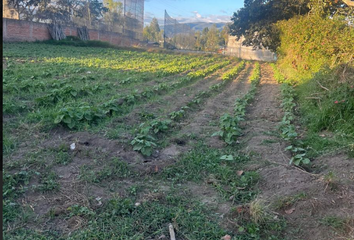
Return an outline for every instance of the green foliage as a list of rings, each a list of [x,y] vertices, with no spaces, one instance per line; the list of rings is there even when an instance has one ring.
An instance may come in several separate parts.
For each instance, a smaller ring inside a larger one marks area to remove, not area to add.
[[[234,202],[239,203],[248,202],[254,198],[256,193],[255,185],[258,181],[259,177],[256,172],[246,172],[240,176],[234,173],[238,170],[240,170],[241,164],[248,161],[249,157],[241,154],[233,155],[232,160],[228,157],[223,157],[231,154],[223,149],[218,150],[208,147],[202,143],[199,143],[192,151],[185,153],[179,161],[173,166],[166,168],[163,172],[163,176],[176,182],[193,181],[199,181],[206,180],[211,183],[214,188],[219,191],[221,195],[227,199],[232,197]]]
[[[103,239],[115,239],[119,240],[130,239],[138,239],[157,238],[162,235],[168,236],[168,223],[175,223],[179,230],[175,232],[177,238],[187,237],[189,239],[216,239],[226,234],[214,221],[210,219],[206,213],[206,209],[200,204],[189,201],[190,199],[170,194],[162,195],[162,197],[153,201],[143,201],[140,206],[135,206],[135,199],[119,197],[111,199],[101,208],[93,212],[92,216],[89,217],[90,220],[85,228],[72,233],[68,239],[73,239],[77,240],[102,238]]]
[[[192,79],[200,78],[204,77],[213,72],[214,72],[219,69],[225,66],[231,62],[229,61],[223,61],[222,63],[218,63],[208,67],[204,69],[203,69],[193,72],[188,73],[188,77],[190,77]]]
[[[237,137],[241,135],[241,130],[238,125],[241,120],[244,120],[239,117],[233,117],[226,113],[220,118],[220,131],[213,134],[212,136],[219,136],[228,144],[232,144],[237,141]]]
[[[88,40],[84,41],[79,39],[72,39],[69,35],[66,39],[60,40],[48,40],[37,42],[40,43],[55,45],[71,46],[80,47],[89,47],[108,48],[115,48],[115,46],[110,44],[110,43],[97,40]]]
[[[315,16],[319,19],[317,26],[322,26],[324,33],[332,31],[331,27],[327,28],[330,21],[329,17],[339,13],[349,16],[351,14],[345,13],[347,9],[349,9],[347,5],[343,5],[342,1],[334,0],[296,0],[290,2],[286,0],[272,0],[268,1],[252,0],[246,0],[244,7],[235,12],[232,18],[233,22],[230,27],[231,31],[231,35],[236,35],[239,39],[241,36],[245,37],[243,44],[257,48],[263,47],[268,48],[274,51],[277,51],[279,46],[284,44],[284,35],[292,42],[298,44],[303,44],[297,41],[298,35],[312,36],[305,31],[314,27],[311,24],[307,25],[303,25],[303,28],[294,27],[294,19],[303,17],[298,16]],[[288,30],[293,30],[294,35],[282,32],[283,28],[278,25],[279,22],[289,20]],[[324,25],[320,20],[327,20]]]
[[[37,186],[35,188],[42,192],[45,192],[59,190],[60,186],[57,180],[58,180],[58,177],[56,173],[54,172],[47,172],[49,173],[41,174],[40,177],[40,184]]]
[[[68,106],[60,109],[54,121],[55,124],[59,124],[59,123],[63,124],[67,126],[71,129],[78,128],[82,122],[85,122],[89,124],[98,120],[99,119],[104,117],[107,112],[99,108],[90,106],[84,103],[82,103],[77,106]]]
[[[346,224],[346,219],[343,219],[339,217],[333,216],[327,216],[320,220],[320,222],[321,224],[327,226],[328,226],[340,231],[344,231],[346,227],[347,223]]]
[[[149,25],[144,27],[143,34],[144,40],[150,40],[148,41],[159,42],[161,39],[162,41],[162,32],[161,32],[159,24],[157,19],[155,18],[153,18]]]
[[[90,183],[101,183],[102,181],[106,181],[114,179],[120,179],[128,177],[133,175],[133,172],[132,172],[127,164],[118,158],[113,158],[103,163],[99,160],[96,164],[96,166],[93,165],[89,166],[85,165],[81,167],[80,172],[79,179]],[[104,165],[103,167],[101,166]]]
[[[15,149],[16,145],[16,143],[14,139],[9,136],[9,134],[4,131],[4,128],[3,131],[3,155],[5,155],[9,153],[13,150]]]
[[[294,89],[291,85],[287,83],[283,83],[281,86],[281,92],[283,100],[281,105],[284,111],[284,115],[279,127],[281,137],[292,144],[285,148],[285,150],[291,151],[292,155],[289,164],[293,164],[297,166],[302,166],[310,164],[310,160],[308,156],[307,150],[303,148],[304,143],[298,139],[298,134],[297,134],[295,125],[293,123],[295,119],[295,110],[296,104],[294,103],[296,94]],[[284,77],[280,75],[280,79],[284,79]]]
[[[237,66],[227,72],[223,74],[222,79],[223,80],[230,80],[238,75],[245,66],[245,62],[243,61],[241,61]]]
[[[278,50],[280,60],[279,65],[282,70],[286,74],[287,78],[297,83],[311,78],[313,74],[319,72],[324,65],[335,67],[340,64],[350,62],[354,53],[354,29],[348,26],[346,22],[335,19],[323,18],[317,15],[310,15],[308,16],[293,18],[287,21],[282,21],[277,24],[281,32],[280,38],[281,44]]]
[[[181,120],[184,116],[185,115],[185,111],[182,109],[178,111],[174,111],[169,114],[170,118],[175,121]]]
[[[133,146],[133,150],[141,152],[143,155],[147,156],[151,156],[153,149],[153,148],[157,146],[155,142],[157,140],[152,136],[150,134],[151,127],[150,126],[146,126],[144,123],[139,126],[139,128],[138,133],[135,138],[131,141],[131,145]]]
[[[286,78],[284,76],[276,66],[276,64],[272,63],[269,65],[272,67],[274,75],[273,73],[273,75],[275,79],[278,83],[284,83],[286,82]]]
[[[154,120],[150,122],[150,124],[152,131],[156,134],[161,132],[165,132],[170,128],[171,122],[170,120]]]
[[[95,212],[88,208],[89,207],[81,206],[76,204],[67,208],[67,209],[69,213],[69,217],[76,216],[89,217],[97,215],[95,213]]]
[[[239,38],[242,36],[246,37],[242,44],[255,47],[265,47],[275,51],[279,45],[279,33],[277,29],[273,24],[282,19],[288,19],[299,14],[304,15],[310,10],[307,6],[309,0],[303,1],[298,0],[290,2],[285,0],[258,1],[260,0],[249,0],[245,2],[245,6],[234,13],[232,19],[233,23],[230,25],[231,35],[235,35]]]
[[[318,132],[324,130],[336,131],[354,136],[354,83],[353,85],[354,77],[354,66],[340,66],[333,70],[326,68],[314,75],[312,79],[304,83],[298,87],[298,90],[300,98],[301,113],[303,114],[305,122],[311,131]],[[343,68],[346,67],[346,75],[344,75],[347,81],[343,81]],[[320,86],[325,86],[329,91],[325,90]],[[315,98],[308,98],[308,96],[315,96]]]
[[[3,218],[4,228],[5,230],[8,223],[13,221],[17,218],[20,211],[20,205],[16,201],[17,198],[22,195],[26,188],[26,185],[28,185],[32,175],[29,171],[21,171],[11,174],[7,171],[3,171]]]

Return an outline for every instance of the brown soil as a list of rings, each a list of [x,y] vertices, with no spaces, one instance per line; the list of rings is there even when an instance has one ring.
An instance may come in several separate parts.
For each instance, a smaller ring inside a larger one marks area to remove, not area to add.
[[[290,205],[286,205],[284,209],[278,210],[279,214],[283,215],[288,222],[286,234],[286,238],[290,240],[300,239],[313,240],[346,239],[353,239],[354,230],[353,220],[354,212],[354,192],[353,175],[354,159],[349,159],[344,155],[325,157],[315,160],[319,164],[324,164],[328,165],[328,171],[333,171],[336,176],[340,177],[331,184],[328,185],[323,177],[326,172],[317,175],[306,172],[297,168],[288,166],[289,158],[289,154],[283,151],[287,144],[268,133],[277,130],[277,124],[281,120],[282,114],[278,98],[280,94],[279,87],[273,77],[270,68],[266,65],[262,65],[261,69],[262,75],[260,88],[254,103],[249,109],[245,126],[246,130],[245,135],[242,140],[246,145],[245,151],[250,152],[257,156],[255,165],[252,165],[252,169],[257,168],[261,176],[259,187],[261,191],[259,198],[265,200],[271,204],[287,197],[293,197],[299,194],[305,194],[305,197]],[[347,220],[347,229],[342,231],[334,231],[334,229],[321,223],[325,217],[330,217],[333,216]],[[295,211],[286,211],[291,209]]]

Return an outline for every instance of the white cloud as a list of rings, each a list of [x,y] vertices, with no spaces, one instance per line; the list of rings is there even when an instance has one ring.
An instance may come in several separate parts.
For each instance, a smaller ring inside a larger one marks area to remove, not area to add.
[[[195,17],[199,19],[202,18],[202,15],[197,12],[199,11],[195,11],[191,12],[194,13]]]
[[[177,17],[176,20],[181,23],[187,23],[198,22],[217,23],[223,23],[230,22],[231,17],[228,15],[210,15],[202,16],[198,13],[197,12],[193,12],[194,14],[194,16],[190,17]]]

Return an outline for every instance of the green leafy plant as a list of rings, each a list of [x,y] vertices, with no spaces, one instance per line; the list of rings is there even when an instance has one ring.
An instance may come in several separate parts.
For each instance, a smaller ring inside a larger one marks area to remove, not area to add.
[[[163,132],[165,132],[169,129],[171,124],[171,120],[159,120],[157,119],[150,122],[151,129],[155,134]]]
[[[233,117],[226,113],[220,118],[220,126],[221,130],[213,134],[212,136],[219,136],[228,144],[232,144],[237,141],[237,137],[241,135],[241,130],[238,125],[238,123],[243,119],[239,117]]]
[[[184,116],[185,115],[185,111],[182,109],[178,111],[174,111],[169,114],[170,118],[175,121],[181,120]]]
[[[139,126],[139,132],[135,138],[131,141],[131,145],[133,146],[133,150],[141,152],[143,155],[147,156],[151,156],[153,149],[157,146],[155,142],[156,139],[152,136],[149,133],[151,129],[151,127],[149,126],[145,126],[144,123]]]

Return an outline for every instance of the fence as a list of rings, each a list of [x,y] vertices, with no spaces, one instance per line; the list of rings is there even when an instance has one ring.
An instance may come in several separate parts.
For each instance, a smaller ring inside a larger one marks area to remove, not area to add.
[[[11,19],[3,18],[3,41],[7,42],[12,41],[36,41],[47,40],[51,39],[51,37],[48,28],[48,24],[43,23],[39,23],[28,21]],[[131,38],[119,33],[89,29],[88,31],[91,40],[98,40],[108,42],[112,44],[112,45],[129,47],[139,45],[142,43],[139,41]],[[67,35],[77,36],[77,27],[63,26],[63,30],[66,36]]]
[[[164,26],[164,44],[165,48],[191,49],[194,49],[196,40],[195,37],[195,31],[191,29],[190,25],[178,23],[178,21],[169,16],[169,15],[165,9]]]

